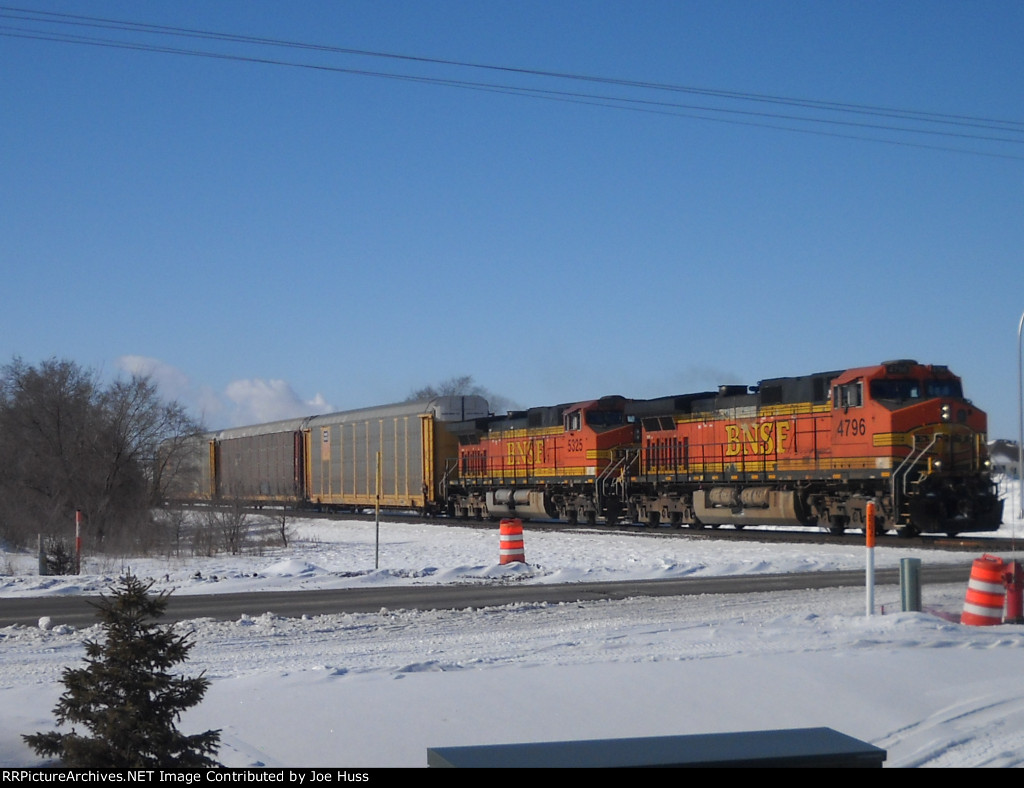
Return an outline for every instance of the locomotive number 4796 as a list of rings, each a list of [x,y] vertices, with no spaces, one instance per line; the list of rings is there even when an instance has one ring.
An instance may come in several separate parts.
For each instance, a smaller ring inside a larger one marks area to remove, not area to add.
[[[836,431],[837,435],[842,436],[861,436],[866,435],[866,423],[864,418],[856,419],[845,418],[838,421]]]

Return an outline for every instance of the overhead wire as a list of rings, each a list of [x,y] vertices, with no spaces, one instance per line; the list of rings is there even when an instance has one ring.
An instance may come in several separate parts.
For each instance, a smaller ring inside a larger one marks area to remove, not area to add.
[[[0,6],[0,18],[51,26],[44,30],[0,25],[0,36],[271,65],[443,86],[740,125],[1001,158],[1020,159],[1024,156],[1005,152],[936,145],[914,140],[907,135],[1009,145],[1024,145],[1024,122],[955,114],[741,92],[645,81],[382,52],[239,34]],[[92,37],[66,31],[87,28],[255,46],[291,49],[352,57],[375,58],[446,68],[495,72],[547,81],[562,80],[610,86],[631,91],[631,95],[609,95],[543,87],[389,71],[281,59],[277,57],[177,47],[147,41]],[[658,91],[720,99],[735,106],[713,106],[639,97],[635,91]],[[819,114],[797,114],[738,108],[734,104],[744,102],[800,109]],[[857,119],[867,117],[904,121],[903,125]],[[864,136],[868,132],[878,132],[898,137]],[[844,128],[863,133],[843,132],[835,129]],[[811,124],[810,128],[784,124]]]

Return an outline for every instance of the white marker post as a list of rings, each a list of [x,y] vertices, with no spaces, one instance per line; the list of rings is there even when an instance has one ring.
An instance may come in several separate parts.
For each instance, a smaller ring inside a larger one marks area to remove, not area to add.
[[[76,575],[81,575],[81,514],[82,514],[80,509],[76,509],[75,516],[75,553],[76,557],[75,570]]]
[[[869,617],[873,615],[874,601],[874,556],[876,521],[875,504],[872,500],[866,504],[865,521],[866,553],[866,615]]]
[[[375,514],[375,569],[379,569],[379,539],[380,517],[381,488],[382,466],[382,454],[380,450],[376,454],[376,491]]]

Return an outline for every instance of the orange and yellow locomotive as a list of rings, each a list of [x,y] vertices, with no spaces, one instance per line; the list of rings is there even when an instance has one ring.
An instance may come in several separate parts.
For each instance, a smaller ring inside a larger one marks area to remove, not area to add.
[[[943,366],[900,360],[862,368],[764,380],[756,386],[722,386],[719,390],[643,401],[612,397],[582,403],[529,410],[464,424],[459,431],[458,481],[451,487],[450,502],[455,514],[615,522],[619,519],[696,527],[757,524],[824,526],[835,532],[863,526],[866,503],[875,502],[877,527],[905,534],[996,530],[1001,522],[1002,506],[990,477],[986,448],[987,415],[964,398],[960,379]]]

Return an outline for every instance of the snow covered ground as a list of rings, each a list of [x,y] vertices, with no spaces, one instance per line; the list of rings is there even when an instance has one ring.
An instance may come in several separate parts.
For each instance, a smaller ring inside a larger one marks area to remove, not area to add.
[[[963,606],[963,586],[924,586],[924,613],[899,613],[899,588],[885,585],[876,591],[876,615],[866,616],[863,588],[564,604],[520,604],[482,609],[424,612],[398,610],[289,619],[261,610],[235,621],[194,620],[183,624],[198,641],[185,672],[205,671],[213,683],[203,704],[184,715],[183,730],[222,729],[221,762],[229,766],[425,766],[427,747],[530,741],[630,737],[796,727],[830,727],[888,750],[887,766],[1015,766],[1024,764],[1024,626],[970,628],[951,621]],[[379,570],[374,569],[374,523],[329,523],[295,520],[288,549],[267,544],[243,556],[87,560],[81,577],[36,578],[32,556],[0,552],[0,598],[102,592],[127,568],[181,594],[388,584],[550,582],[863,568],[864,549],[841,546],[782,546],[590,533],[567,534],[526,527],[526,565],[499,566],[496,531],[383,523]],[[32,766],[41,762],[20,740],[20,734],[52,727],[62,667],[80,664],[83,640],[100,632],[43,626],[0,628],[0,766]],[[969,564],[971,555],[877,548],[877,567],[897,566],[900,557]],[[1011,488],[1002,536],[1020,530],[1018,492]]]

